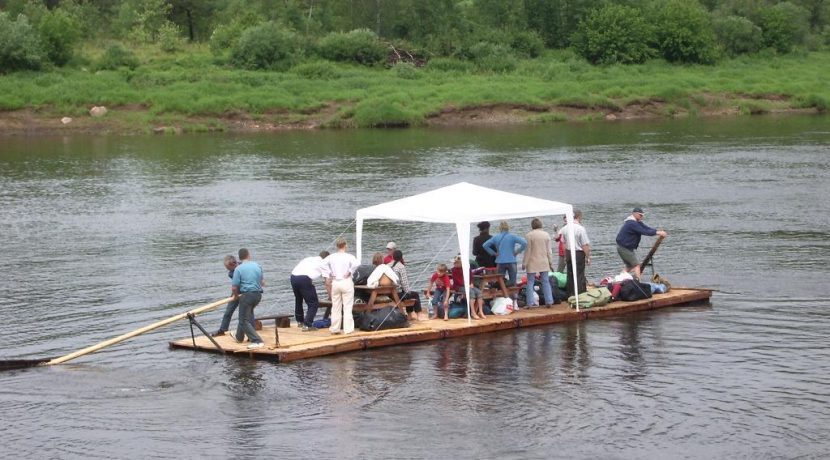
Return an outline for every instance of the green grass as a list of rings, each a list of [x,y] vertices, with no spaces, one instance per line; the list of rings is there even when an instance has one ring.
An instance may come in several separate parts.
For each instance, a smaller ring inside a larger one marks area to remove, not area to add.
[[[204,46],[191,46],[177,54],[165,54],[148,47],[135,50],[141,64],[135,70],[93,71],[91,64],[42,72],[20,72],[0,76],[0,110],[6,111],[30,108],[43,113],[82,116],[92,105],[106,105],[116,118],[120,107],[148,113],[144,118],[147,125],[172,121],[195,130],[222,129],[221,124],[205,120],[240,113],[299,121],[317,118],[326,127],[382,127],[419,125],[446,107],[465,108],[499,105],[529,107],[544,113],[528,117],[529,121],[548,122],[570,119],[559,107],[587,110],[591,114],[574,117],[580,120],[601,119],[601,111],[617,112],[632,104],[658,101],[665,116],[702,113],[707,109],[736,107],[739,113],[754,114],[777,108],[812,108],[825,113],[830,107],[830,89],[824,72],[830,67],[830,51],[802,56],[745,56],[709,66],[672,65],[659,60],[640,65],[593,67],[567,51],[546,53],[541,59],[520,61],[513,72],[480,72],[467,63],[441,57],[433,68],[371,68],[318,61],[304,62],[285,72],[245,71],[219,65]],[[101,50],[88,46],[79,62],[93,63]],[[185,120],[200,118],[188,124]]]

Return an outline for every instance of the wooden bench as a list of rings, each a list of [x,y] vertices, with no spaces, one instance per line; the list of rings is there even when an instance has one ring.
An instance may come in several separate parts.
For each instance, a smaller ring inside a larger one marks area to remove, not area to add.
[[[486,272],[486,273],[474,276],[474,280],[478,282],[477,284],[482,293],[482,298],[486,300],[495,298],[496,297],[511,297],[518,292],[519,288],[514,286],[508,287],[506,286],[505,279],[503,274]],[[491,283],[495,283],[499,286],[493,289],[486,287]]]

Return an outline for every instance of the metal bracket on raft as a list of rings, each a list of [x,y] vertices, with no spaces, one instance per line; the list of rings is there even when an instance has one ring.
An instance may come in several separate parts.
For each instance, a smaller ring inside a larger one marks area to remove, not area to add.
[[[188,313],[186,316],[190,323],[190,328],[193,345],[196,348],[195,337],[193,326],[195,325],[213,344],[218,350],[224,354],[226,352],[216,341],[211,334],[207,332],[201,324],[197,321],[195,317],[192,313]]]

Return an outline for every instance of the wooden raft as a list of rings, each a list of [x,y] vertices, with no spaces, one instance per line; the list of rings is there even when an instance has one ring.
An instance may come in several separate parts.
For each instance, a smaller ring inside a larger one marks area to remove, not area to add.
[[[246,350],[247,342],[238,345],[228,335],[215,338],[219,344],[230,355],[281,362],[286,362],[359,350],[472,335],[510,329],[614,316],[629,313],[709,301],[712,291],[708,289],[673,288],[667,294],[656,294],[650,299],[628,302],[617,301],[604,306],[576,312],[564,303],[547,308],[539,307],[524,309],[505,316],[489,316],[483,320],[473,320],[470,324],[466,318],[444,321],[439,319],[411,322],[411,327],[373,332],[364,332],[356,329],[354,333],[347,335],[333,335],[326,329],[310,332],[303,332],[295,326],[279,329],[280,347],[274,347],[274,327],[267,326],[258,332],[267,346],[256,350]],[[190,337],[170,342],[170,348],[220,353],[206,336],[197,336],[194,342]]]

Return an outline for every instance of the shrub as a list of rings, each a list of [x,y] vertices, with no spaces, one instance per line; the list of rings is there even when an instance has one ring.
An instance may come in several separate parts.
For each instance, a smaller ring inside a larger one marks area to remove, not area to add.
[[[116,42],[109,45],[95,66],[99,70],[115,70],[121,67],[126,67],[130,69],[135,69],[139,63],[134,53],[121,44]]]
[[[295,35],[289,31],[283,29],[274,21],[261,24],[247,29],[243,32],[231,53],[231,62],[238,67],[254,70],[259,69],[282,70],[288,69],[299,55],[299,41]]]
[[[524,57],[535,58],[541,56],[545,48],[544,41],[538,33],[534,31],[521,31],[513,33],[509,46],[515,51]]]
[[[789,2],[784,2],[762,9],[759,14],[759,24],[762,31],[763,42],[764,46],[770,47],[782,53],[791,52],[794,46],[802,44],[806,36],[808,28],[807,11]]]
[[[25,69],[39,69],[43,62],[43,53],[39,39],[35,31],[28,22],[25,16],[21,15],[13,22],[6,12],[0,12],[0,73]]]
[[[713,27],[718,37],[718,39],[728,54],[733,57],[740,54],[751,53],[758,51],[762,45],[762,30],[746,18],[737,16],[716,17],[713,23]]]
[[[381,43],[375,33],[367,29],[358,29],[345,33],[335,32],[327,35],[321,40],[318,47],[320,55],[324,58],[335,61],[351,61],[366,65],[372,65],[384,61],[388,54],[387,48]]]
[[[576,32],[572,38],[574,49],[583,57],[594,64],[633,63],[642,63],[654,56],[654,50],[650,47],[650,43],[653,39],[652,30],[646,22],[640,10],[632,7],[611,4],[601,8],[591,11],[585,19],[581,21]]]
[[[484,70],[498,72],[508,72],[513,71],[516,67],[516,59],[511,52],[510,48],[505,45],[497,44],[489,42],[479,42],[469,48],[468,52],[471,59],[479,70]]]
[[[468,73],[473,70],[473,66],[469,61],[452,58],[447,58],[437,57],[429,60],[426,66],[427,70],[434,70],[444,72]]]
[[[304,78],[315,80],[328,80],[335,79],[340,77],[340,73],[335,65],[327,61],[317,61],[298,65],[291,69],[291,72]]]
[[[403,79],[412,80],[419,79],[421,76],[421,74],[417,67],[412,63],[408,62],[398,62],[393,66],[391,70],[396,77]]]
[[[158,42],[161,50],[168,53],[172,53],[180,50],[183,44],[183,40],[179,28],[171,22],[167,21],[158,29]]]
[[[77,22],[61,9],[55,9],[46,13],[42,16],[38,25],[38,32],[45,56],[49,60],[56,65],[61,66],[65,65],[72,57],[73,53],[73,49],[80,37],[80,28]]]
[[[209,47],[212,53],[216,56],[226,56],[235,47],[244,30],[259,24],[259,20],[255,15],[248,14],[234,19],[230,23],[218,25],[213,31],[209,40]]]
[[[672,62],[711,64],[716,60],[716,43],[708,12],[696,1],[670,0],[664,0],[656,3],[651,6],[645,19],[655,26],[655,46],[665,60]]]

